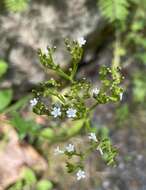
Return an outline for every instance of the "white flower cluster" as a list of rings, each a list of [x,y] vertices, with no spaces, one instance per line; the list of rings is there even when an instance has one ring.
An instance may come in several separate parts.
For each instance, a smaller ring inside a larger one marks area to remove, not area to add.
[[[84,37],[79,37],[77,40],[78,43],[80,47],[81,47],[86,44],[86,39],[85,41]]]
[[[90,141],[91,140],[95,142],[98,142],[97,138],[95,133],[91,132],[93,133],[90,133],[88,137]],[[102,151],[101,147],[97,147],[97,150],[101,153],[99,154],[103,155],[103,149]]]
[[[75,118],[76,116],[77,110],[72,108],[68,108],[68,110],[66,112],[68,118]],[[62,112],[61,114],[61,108],[59,107],[54,107],[51,113],[52,117],[53,115],[55,119],[56,117],[61,116]]]
[[[97,96],[99,94],[100,90],[98,88],[94,88],[92,91],[92,95],[95,96]]]
[[[66,112],[68,118],[72,118],[76,117],[77,110],[72,108],[69,108]]]
[[[59,117],[57,116],[61,116],[61,108],[59,107],[54,107],[52,111],[51,110],[51,115],[55,117],[53,118]]]
[[[75,150],[75,146],[72,144],[70,144],[66,146],[65,149],[65,150],[61,150],[59,146],[58,145],[54,151],[54,154],[57,155],[64,154],[66,150],[68,153],[74,152]],[[77,173],[76,174],[77,180],[80,180],[86,177],[85,171],[84,171],[80,169],[80,171],[79,169]]]
[[[63,154],[64,153],[63,149],[62,151],[58,145],[54,151],[55,156],[56,155]]]
[[[75,148],[73,144],[68,144],[70,145],[66,146],[66,148],[65,148],[68,153],[74,152],[75,150]]]
[[[58,106],[54,106],[51,112],[51,115],[55,118],[56,118],[62,115],[61,108]],[[77,110],[73,108],[68,108],[66,112],[68,118],[74,118],[78,115],[75,114],[77,114]],[[30,103],[31,107],[34,107],[38,102],[37,98],[33,98],[35,99],[30,100]]]
[[[86,177],[85,171],[84,171],[80,169],[76,174],[77,178],[77,180],[80,180]]]
[[[54,153],[55,155],[64,154],[65,151],[69,153],[76,151],[75,150],[75,146],[72,144],[70,144],[66,146],[65,149],[66,150],[61,150],[59,146],[58,145],[54,151]]]
[[[38,102],[39,101],[35,98],[31,100],[30,99],[30,103],[31,107],[34,107]]]
[[[89,139],[94,141],[97,142],[96,134],[94,133],[90,133],[88,137]]]

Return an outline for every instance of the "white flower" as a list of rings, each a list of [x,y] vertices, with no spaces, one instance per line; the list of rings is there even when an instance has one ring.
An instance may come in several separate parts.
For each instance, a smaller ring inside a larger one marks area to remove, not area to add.
[[[45,53],[44,54],[48,55],[48,48],[44,48],[41,50]]]
[[[96,134],[94,133],[90,133],[88,137],[89,139],[94,141],[97,142]]]
[[[30,99],[30,103],[32,107],[36,105],[38,102],[39,101],[35,98],[31,100]]]
[[[55,116],[53,117],[55,118],[59,116],[61,116],[61,108],[59,107],[54,107],[52,111],[51,110],[51,115]]]
[[[75,148],[73,144],[68,144],[70,145],[66,146],[66,151],[69,152],[74,152],[75,150]]]
[[[77,40],[78,43],[80,47],[81,47],[86,44],[86,40],[82,37],[79,37]]]
[[[55,156],[56,155],[63,154],[64,153],[63,149],[62,151],[58,145],[54,151]]]
[[[101,148],[99,147],[96,149],[101,153],[99,154],[103,155],[103,152]]]
[[[77,173],[76,176],[77,176],[77,180],[81,180],[81,179],[86,177],[85,171],[84,171],[80,169]]]
[[[68,108],[67,112],[66,110],[67,116],[68,118],[72,118],[76,117],[76,114],[77,110],[72,108]]]
[[[99,94],[100,90],[98,88],[94,88],[92,91],[92,94],[96,96]]]
[[[119,97],[120,95],[120,101],[122,101],[123,97],[123,93],[120,93]]]

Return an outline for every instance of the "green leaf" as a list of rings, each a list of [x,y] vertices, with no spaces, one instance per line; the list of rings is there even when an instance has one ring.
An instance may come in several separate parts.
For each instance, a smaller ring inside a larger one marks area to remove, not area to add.
[[[68,136],[74,136],[75,134],[79,134],[78,133],[81,129],[83,126],[84,120],[80,119],[81,120],[73,121],[72,120],[72,125],[73,127],[68,128],[67,132]]]
[[[61,125],[63,126],[59,129],[58,128],[57,135],[53,129],[47,128],[42,130],[39,136],[48,140],[52,142],[65,141],[67,139],[72,137],[73,136],[74,136],[79,133],[79,132],[82,128],[83,126],[84,120],[80,119],[82,120],[72,121],[71,124],[72,127],[68,127],[68,124]]]
[[[39,181],[37,185],[36,190],[51,190],[53,187],[53,185],[50,181],[46,180],[42,180],[40,181]]]
[[[38,130],[39,130],[41,126],[36,123],[34,122],[36,121],[30,120],[26,120],[21,117],[21,115],[20,115],[16,112],[14,112],[13,115],[13,117],[11,121],[12,125],[18,130],[18,134],[20,139],[23,140],[27,134],[30,135],[30,140],[33,140],[33,137],[35,137],[35,135],[39,133]]]
[[[104,161],[105,161],[107,165],[113,165],[113,167],[116,163],[115,158],[116,160],[117,153],[117,149],[113,147],[109,138],[104,138],[106,139],[101,139],[103,140],[99,143],[98,148],[99,150],[100,148],[103,152],[103,153],[102,157]]]
[[[76,169],[76,165],[73,164],[69,162],[67,162],[66,165],[68,173],[71,173],[75,171]]]
[[[118,21],[116,20],[121,21],[125,20],[128,14],[128,1],[126,0],[99,0],[99,3],[98,3],[100,11],[101,11],[102,15],[106,18],[111,22]]]
[[[26,9],[28,6],[28,0],[5,0],[4,2],[6,7],[9,11],[16,12],[22,11],[26,10]]]
[[[97,130],[99,137],[100,135],[100,138],[104,139],[109,137],[109,128],[107,127],[101,126],[98,130],[98,132]]]
[[[55,136],[55,134],[53,130],[49,128],[47,128],[43,130],[42,131],[40,135],[41,137],[46,138],[49,140],[54,138]]]
[[[141,21],[137,21],[136,23],[136,21],[132,24],[131,28],[133,32],[136,32],[142,30],[144,27],[144,22],[140,20]]]
[[[8,66],[8,65],[5,61],[0,59],[0,77],[1,77],[7,72]]]
[[[29,168],[25,168],[23,172],[23,177],[27,185],[29,184],[30,185],[35,184],[37,180],[34,172],[32,172],[34,171]]]
[[[11,89],[8,89],[4,90],[0,90],[0,112],[4,110],[10,103],[11,102],[13,93]]]
[[[9,188],[7,189],[10,190],[19,190],[23,188],[23,184],[22,181],[17,181],[16,183]]]

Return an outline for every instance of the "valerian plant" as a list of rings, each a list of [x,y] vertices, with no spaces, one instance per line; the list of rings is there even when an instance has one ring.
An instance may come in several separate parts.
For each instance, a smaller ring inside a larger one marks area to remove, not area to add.
[[[72,120],[82,120],[82,127],[84,134],[88,136],[89,141],[89,147],[86,146],[84,150],[80,150],[73,144],[69,144],[62,150],[58,145],[55,151],[55,155],[65,155],[68,159],[66,166],[69,173],[76,173],[77,180],[79,180],[86,177],[86,173],[84,170],[84,162],[88,155],[95,150],[99,151],[101,156],[105,162],[109,165],[115,165],[115,161],[117,153],[117,149],[113,147],[109,138],[102,138],[97,136],[93,127],[91,124],[91,118],[96,107],[101,104],[112,103],[122,100],[123,90],[121,86],[121,82],[123,78],[120,73],[120,69],[114,61],[111,68],[104,66],[101,67],[99,73],[101,84],[100,88],[96,87],[93,87],[93,85],[90,81],[85,78],[77,79],[76,75],[78,68],[79,62],[81,61],[83,54],[83,46],[87,41],[82,37],[77,40],[73,40],[73,41],[66,39],[65,44],[67,50],[70,54],[72,59],[71,63],[71,67],[68,71],[64,71],[59,64],[56,64],[54,60],[53,55],[55,53],[56,47],[51,48],[49,47],[47,48],[47,52],[39,49],[38,53],[40,60],[41,65],[47,70],[53,70],[57,76],[58,80],[52,79],[41,83],[33,91],[34,98],[30,102],[34,112],[39,115],[46,115],[50,118],[58,120],[63,122],[67,119]],[[75,162],[72,161],[74,157],[79,159]],[[68,84],[68,88],[64,90],[65,84]]]

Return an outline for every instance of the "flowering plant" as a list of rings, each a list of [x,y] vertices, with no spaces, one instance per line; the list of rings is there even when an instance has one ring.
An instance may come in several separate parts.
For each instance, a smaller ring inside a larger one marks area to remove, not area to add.
[[[115,102],[122,100],[123,90],[120,84],[122,80],[122,76],[120,74],[120,69],[114,63],[111,68],[104,66],[101,67],[99,73],[101,84],[100,88],[98,87],[93,87],[92,83],[85,78],[81,79],[77,79],[76,76],[78,65],[82,58],[83,52],[83,45],[85,45],[86,41],[84,38],[80,38],[75,41],[65,40],[65,44],[68,51],[72,57],[71,66],[68,71],[64,71],[59,64],[56,64],[53,58],[53,54],[57,47],[50,48],[49,46],[46,53],[41,50],[37,51],[42,65],[45,69],[49,69],[55,72],[59,80],[51,79],[41,83],[37,88],[33,90],[34,98],[30,102],[32,106],[35,113],[41,115],[46,115],[50,118],[58,120],[63,122],[67,119],[75,121],[82,121],[82,128],[84,132],[88,134],[88,137],[90,141],[90,147],[82,152],[77,150],[73,144],[70,144],[62,150],[58,145],[55,150],[55,154],[62,154],[67,156],[71,160],[74,156],[79,158],[76,163],[68,162],[66,164],[69,173],[76,172],[77,180],[79,180],[86,177],[86,174],[84,170],[84,161],[88,154],[94,150],[98,150],[100,152],[101,156],[105,162],[109,165],[115,165],[115,158],[117,154],[117,150],[112,145],[109,138],[103,138],[97,137],[94,129],[91,124],[91,120],[92,114],[97,105]],[[63,90],[67,83],[68,85],[67,89]]]

